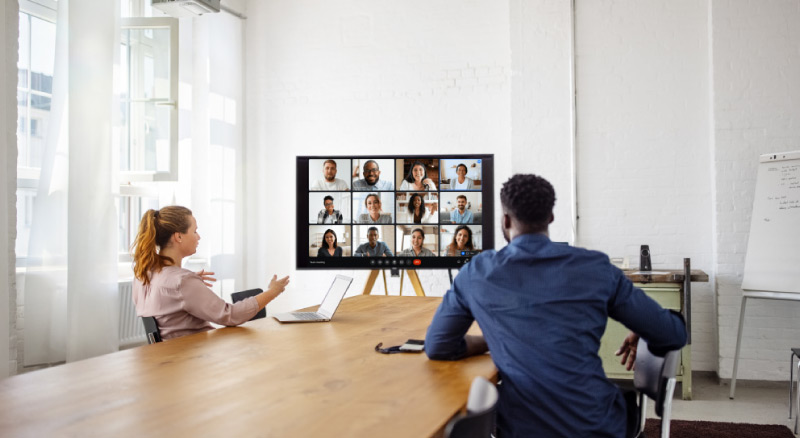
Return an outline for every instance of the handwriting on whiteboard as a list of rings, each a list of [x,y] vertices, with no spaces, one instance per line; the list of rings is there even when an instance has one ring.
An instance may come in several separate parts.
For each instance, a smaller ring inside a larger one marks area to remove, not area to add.
[[[776,191],[766,196],[769,206],[768,211],[784,211],[796,209],[800,209],[800,164],[789,164],[781,165],[777,163],[766,170],[771,177],[777,180]],[[770,222],[770,218],[766,217],[762,219],[766,222]]]

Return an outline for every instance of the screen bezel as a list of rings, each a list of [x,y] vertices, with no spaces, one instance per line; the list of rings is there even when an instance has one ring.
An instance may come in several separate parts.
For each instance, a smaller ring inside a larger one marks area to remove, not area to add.
[[[482,219],[480,226],[482,231],[482,251],[494,249],[494,154],[460,154],[456,155],[404,154],[402,155],[346,155],[296,156],[297,181],[296,236],[296,269],[381,269],[390,268],[413,269],[437,269],[460,268],[474,255],[462,256],[414,257],[388,257],[384,258],[368,257],[355,257],[317,258],[308,256],[309,240],[309,227],[317,224],[309,224],[307,220],[309,204],[309,160],[332,159],[347,159],[351,160],[378,159],[404,160],[409,159],[481,159],[481,185]],[[415,260],[421,260],[418,265],[413,264]],[[398,226],[396,217],[393,226]],[[394,193],[399,192],[395,186]],[[443,224],[437,223],[438,228]]]

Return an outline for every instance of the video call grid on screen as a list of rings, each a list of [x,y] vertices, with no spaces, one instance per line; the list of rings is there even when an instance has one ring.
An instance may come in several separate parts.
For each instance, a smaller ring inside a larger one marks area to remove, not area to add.
[[[460,155],[374,156],[297,156],[297,265],[298,269],[309,268],[375,269],[390,267],[418,269],[433,268],[458,268],[484,249],[493,249],[493,155],[464,154]],[[335,248],[327,243],[335,241]]]

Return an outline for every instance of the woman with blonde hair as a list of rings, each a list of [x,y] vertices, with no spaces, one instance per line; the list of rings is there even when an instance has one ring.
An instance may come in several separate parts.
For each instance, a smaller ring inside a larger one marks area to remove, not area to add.
[[[195,253],[200,240],[195,219],[190,209],[180,206],[170,206],[157,210],[147,210],[140,223],[138,234],[132,246],[134,263],[133,299],[138,315],[142,317],[155,317],[162,339],[168,339],[213,329],[210,322],[227,326],[236,326],[249,320],[284,290],[289,281],[288,276],[281,279],[274,275],[266,291],[233,304],[226,303],[208,287],[214,279],[213,272],[201,271],[197,273],[181,268],[181,263],[184,258]]]

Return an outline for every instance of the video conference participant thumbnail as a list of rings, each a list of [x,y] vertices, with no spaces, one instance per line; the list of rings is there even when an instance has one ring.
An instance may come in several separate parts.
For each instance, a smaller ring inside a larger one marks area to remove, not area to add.
[[[351,195],[350,192],[312,192],[308,193],[309,201],[308,224],[341,224],[350,223],[350,213],[351,209],[350,204]]]
[[[396,215],[398,223],[421,224],[434,224],[438,223],[438,212],[439,198],[438,193],[420,192],[422,193],[406,192],[398,192],[396,195]]]
[[[433,257],[437,256],[438,250],[438,226],[426,225],[397,225],[397,256],[410,257]]]
[[[394,254],[393,248],[394,242],[395,229],[393,225],[353,225],[354,246],[356,249],[354,253],[354,257],[392,257]]]
[[[352,162],[353,168],[352,178],[353,178],[352,186],[354,191],[389,191],[394,189],[393,181],[394,177],[393,164],[394,160],[390,159],[368,159],[364,160],[356,159]]]
[[[354,211],[354,223],[367,224],[390,224],[394,222],[393,218],[394,192],[375,192],[371,193],[353,193]]]
[[[482,196],[481,192],[441,192],[441,202],[440,215],[442,224],[480,224],[482,219]]]
[[[405,191],[436,191],[439,178],[439,159],[409,159],[397,160],[396,164],[397,182],[398,190]]]
[[[350,174],[351,159],[313,159],[309,161],[309,190],[314,191],[345,191],[350,190],[348,182],[341,178],[337,178],[337,174],[346,175]]]
[[[480,226],[458,225],[442,225],[440,234],[441,248],[441,254],[444,256],[468,256],[473,255],[482,249],[482,235]]]
[[[481,190],[482,159],[441,159],[442,179],[441,190]]]
[[[352,255],[350,226],[346,225],[311,225],[309,228],[309,258],[324,257],[349,257]]]

